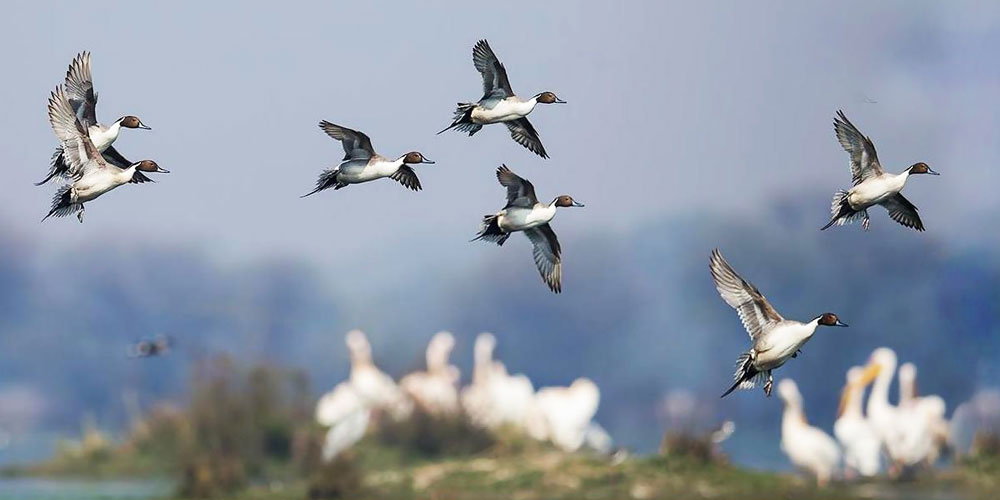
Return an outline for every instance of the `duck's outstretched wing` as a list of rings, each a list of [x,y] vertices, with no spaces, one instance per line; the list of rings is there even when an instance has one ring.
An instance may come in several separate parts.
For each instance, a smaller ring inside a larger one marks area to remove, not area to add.
[[[505,165],[501,165],[496,172],[497,179],[501,185],[507,188],[507,204],[505,208],[513,207],[530,208],[538,202],[533,185],[525,179],[520,177],[514,173]]]
[[[713,249],[710,260],[710,270],[720,296],[732,307],[737,311],[743,325],[751,338],[755,340],[770,325],[785,320],[773,307],[755,286],[738,275],[723,257],[718,249]]]
[[[409,165],[401,165],[397,171],[390,176],[391,179],[397,181],[405,187],[414,191],[420,191],[422,187],[418,178],[414,170]]]
[[[523,117],[518,119],[504,122],[510,132],[512,139],[526,148],[544,158],[549,158],[538,136],[538,134],[527,118]]]
[[[551,290],[556,293],[561,293],[561,248],[557,238],[550,225],[548,223],[523,231],[533,245],[533,255],[536,266],[542,278]]]
[[[473,60],[475,68],[482,74],[483,82],[484,99],[489,98],[503,98],[513,96],[514,92],[511,88],[505,68],[494,53],[485,39],[480,41],[474,46],[473,53]]]
[[[63,156],[68,166],[65,176],[69,178],[76,179],[93,169],[102,168],[106,166],[104,158],[91,141],[87,132],[74,112],[63,87],[59,85],[50,95],[48,107],[48,114],[51,127],[62,144]]]
[[[865,136],[850,122],[842,111],[838,111],[834,123],[835,132],[842,147],[850,156],[850,162],[853,184],[856,185],[871,177],[875,177],[884,173],[877,157],[877,153],[871,139]]]
[[[370,138],[364,133],[334,124],[324,120],[319,123],[319,127],[327,134],[331,137],[341,142],[345,153],[343,160],[366,160],[372,158],[375,154]]]
[[[96,115],[97,94],[94,90],[91,72],[90,52],[82,52],[76,56],[69,66],[65,79],[66,92],[73,109],[85,130],[98,123]]]
[[[925,231],[924,226],[919,216],[917,207],[908,200],[900,193],[895,194],[880,203],[888,212],[891,219],[904,226],[919,231]]]

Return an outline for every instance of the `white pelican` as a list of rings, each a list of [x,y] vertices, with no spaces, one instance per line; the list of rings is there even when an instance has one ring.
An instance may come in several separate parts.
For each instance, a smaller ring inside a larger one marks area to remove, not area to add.
[[[381,410],[386,410],[395,420],[402,420],[409,417],[412,411],[412,402],[399,388],[391,377],[377,368],[372,359],[371,347],[364,333],[359,330],[351,330],[346,336],[345,340],[350,352],[351,360],[350,382],[354,389],[370,408]]]
[[[944,449],[949,445],[950,439],[949,423],[946,417],[946,404],[942,397],[936,395],[918,396],[916,383],[917,371],[916,366],[912,363],[908,362],[901,365],[898,370],[899,384],[899,406],[917,412],[927,419],[926,426],[933,443],[926,457],[927,465],[934,465]]]
[[[835,440],[821,429],[809,425],[804,414],[802,397],[793,380],[786,378],[779,382],[778,387],[779,395],[784,402],[781,432],[781,449],[795,466],[808,471],[814,475],[819,486],[825,486],[836,471],[840,460],[840,450]]]
[[[329,461],[362,439],[367,429],[370,418],[371,409],[354,389],[350,382],[341,382],[333,390],[322,396],[317,404],[315,419],[321,425],[329,427],[322,452],[323,460]]]
[[[577,451],[586,441],[588,431],[598,408],[600,396],[598,387],[588,378],[578,378],[568,387],[546,387],[539,390],[535,397],[535,405],[529,417],[528,431],[536,439],[543,435],[557,447],[567,452]]]
[[[461,395],[462,407],[472,422],[482,427],[493,429],[505,424],[511,424],[519,427],[523,426],[530,408],[534,405],[534,386],[524,374],[510,376],[502,362],[493,360],[492,356],[496,343],[495,337],[488,333],[483,333],[476,337],[474,349],[474,370],[471,384],[463,389]]]
[[[433,336],[427,347],[426,354],[427,371],[415,372],[407,375],[401,379],[400,386],[416,403],[420,407],[428,413],[436,415],[452,415],[458,412],[459,408],[457,384],[460,376],[459,368],[449,364],[448,359],[455,342],[454,337],[448,332],[439,332]]]
[[[862,383],[864,369],[860,367],[852,367],[847,372],[846,385],[844,386],[837,418],[834,425],[834,434],[843,448],[845,465],[848,471],[867,477],[878,475],[881,465],[881,456],[882,442],[875,429],[863,414],[863,402],[865,387]]]
[[[928,430],[927,419],[915,408],[894,406],[889,403],[889,390],[897,364],[897,357],[894,351],[884,346],[875,350],[871,355],[862,380],[863,385],[874,382],[867,404],[867,412],[869,420],[881,439],[891,462],[890,471],[891,475],[899,475],[908,467],[916,465],[926,460],[934,443]]]

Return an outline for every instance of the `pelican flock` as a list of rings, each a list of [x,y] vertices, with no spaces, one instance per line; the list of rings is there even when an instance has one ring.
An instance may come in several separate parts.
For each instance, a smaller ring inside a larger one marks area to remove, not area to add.
[[[454,335],[442,331],[431,338],[426,351],[427,370],[404,375],[398,385],[375,365],[367,336],[359,330],[352,330],[345,337],[351,361],[350,375],[318,400],[314,420],[327,429],[322,455],[328,462],[362,440],[371,424],[384,415],[396,420],[408,419],[415,407],[437,416],[460,417],[479,427],[496,430],[507,427],[541,441],[546,441],[566,452],[575,452],[585,448],[605,454],[613,452],[613,439],[594,419],[600,400],[600,390],[592,380],[582,377],[575,380],[567,387],[544,387],[536,393],[530,379],[524,374],[509,375],[504,364],[493,357],[497,338],[484,332],[476,337],[474,348],[474,368],[471,383],[458,391],[459,369],[449,363],[449,356],[455,345]]]

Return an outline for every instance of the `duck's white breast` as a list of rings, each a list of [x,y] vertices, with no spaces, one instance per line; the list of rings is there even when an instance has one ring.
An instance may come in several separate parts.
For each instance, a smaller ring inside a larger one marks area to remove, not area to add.
[[[508,98],[498,102],[493,108],[487,108],[478,106],[474,108],[471,114],[471,118],[473,122],[481,124],[495,123],[513,120],[526,116],[533,110],[535,103],[533,100],[527,101],[521,101],[516,98]]]

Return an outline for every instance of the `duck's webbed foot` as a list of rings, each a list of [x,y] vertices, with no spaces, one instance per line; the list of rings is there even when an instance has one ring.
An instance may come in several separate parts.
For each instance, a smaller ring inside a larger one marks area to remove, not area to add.
[[[83,219],[85,207],[82,204],[76,215],[80,223],[83,223]]]
[[[769,398],[771,394],[773,383],[773,376],[769,370],[766,375],[767,379],[763,387],[763,389],[767,397]]]
[[[801,349],[799,349],[790,357],[793,358],[797,358],[800,353],[801,355]]]

